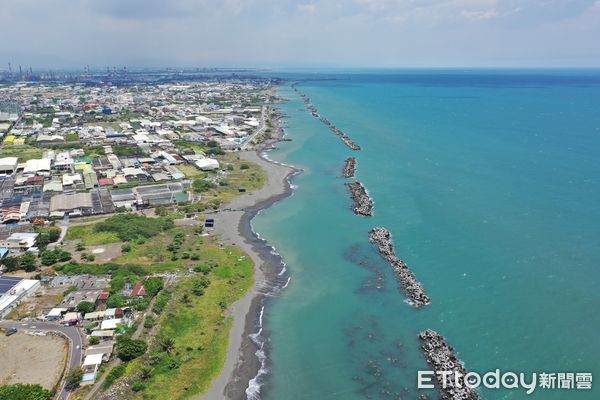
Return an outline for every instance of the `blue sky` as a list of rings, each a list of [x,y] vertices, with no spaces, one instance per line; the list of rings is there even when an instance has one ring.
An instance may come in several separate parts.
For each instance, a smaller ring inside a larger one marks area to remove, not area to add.
[[[311,67],[564,67],[600,67],[600,0],[300,0],[7,0],[0,0],[0,69],[5,69],[8,64],[39,67],[122,66],[186,66]]]

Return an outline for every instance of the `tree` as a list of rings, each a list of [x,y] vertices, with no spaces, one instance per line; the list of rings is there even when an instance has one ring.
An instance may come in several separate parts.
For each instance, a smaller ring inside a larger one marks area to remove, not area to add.
[[[65,378],[65,386],[68,390],[72,390],[78,388],[81,382],[84,373],[82,368],[80,367],[75,367],[75,368],[70,369]]]
[[[12,272],[18,270],[20,266],[20,259],[17,257],[10,256],[3,259],[2,262],[5,267],[7,272]]]
[[[143,286],[148,296],[153,297],[164,287],[164,283],[162,279],[158,277],[150,277],[144,282]]]
[[[112,308],[122,307],[126,302],[126,300],[127,300],[125,296],[120,294],[113,294],[112,296],[111,294],[107,300],[107,307]]]
[[[52,265],[58,262],[62,262],[67,261],[71,259],[71,254],[61,248],[56,248],[52,250],[46,250],[42,251],[40,255],[42,264],[48,266]]]
[[[121,247],[122,252],[129,252],[131,249],[131,245],[128,243],[123,243]]]
[[[52,393],[38,384],[22,384],[18,384],[6,385],[0,386],[0,400],[46,400],[51,399]]]
[[[127,336],[122,336],[117,340],[116,350],[119,358],[124,361],[128,361],[134,359],[143,355],[146,351],[148,346],[146,342],[142,340],[132,339]]]
[[[91,302],[87,301],[81,301],[77,306],[76,308],[77,312],[82,313],[84,314],[93,312],[95,309],[95,304]]]
[[[99,344],[100,340],[98,337],[94,336],[92,336],[91,338],[90,336],[89,343],[91,345],[95,345]]]
[[[23,269],[28,272],[34,271],[36,268],[36,258],[34,254],[30,251],[26,251],[20,258],[20,264]]]
[[[157,338],[157,343],[161,350],[169,354],[173,352],[175,348],[175,341],[173,337],[165,335],[162,335]]]

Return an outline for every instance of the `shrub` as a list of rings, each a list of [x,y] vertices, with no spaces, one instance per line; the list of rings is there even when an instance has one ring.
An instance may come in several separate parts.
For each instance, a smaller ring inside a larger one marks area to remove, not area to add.
[[[198,193],[202,193],[210,190],[216,188],[215,184],[209,181],[202,179],[195,179],[193,182],[193,188],[194,192]]]
[[[148,329],[152,328],[155,324],[155,321],[153,317],[151,316],[146,316],[144,323],[144,327]]]
[[[146,385],[142,382],[135,382],[132,386],[132,390],[135,392],[137,392],[145,389]]]
[[[95,345],[99,344],[100,340],[98,337],[94,336],[92,336],[91,338],[90,336],[89,343],[91,345]]]
[[[153,297],[164,287],[164,283],[162,279],[158,277],[150,277],[144,282],[143,286],[148,295],[152,298]]]
[[[126,368],[127,364],[120,364],[111,369],[109,373],[108,373],[103,385],[103,388],[106,389],[112,385],[119,377],[123,376],[126,371]]]
[[[161,291],[156,298],[155,303],[152,309],[153,313],[159,314],[163,311],[171,297],[171,293],[170,293],[166,291]]]
[[[118,357],[122,360],[126,361],[134,359],[143,355],[146,351],[148,347],[147,343],[145,341],[136,339],[132,339],[126,336],[121,336],[118,340],[116,345],[116,349]]]

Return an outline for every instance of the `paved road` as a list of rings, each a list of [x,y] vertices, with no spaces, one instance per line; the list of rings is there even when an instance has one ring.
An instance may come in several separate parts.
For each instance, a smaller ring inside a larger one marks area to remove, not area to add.
[[[69,369],[75,367],[80,367],[82,360],[82,354],[83,340],[77,328],[73,327],[66,327],[57,323],[32,321],[23,322],[17,321],[4,320],[0,322],[0,327],[6,328],[15,327],[20,330],[35,331],[50,332],[50,331],[63,333],[69,339],[71,344],[70,348],[71,350],[69,360]],[[64,388],[64,381],[55,399],[64,400],[68,399],[70,392]]]

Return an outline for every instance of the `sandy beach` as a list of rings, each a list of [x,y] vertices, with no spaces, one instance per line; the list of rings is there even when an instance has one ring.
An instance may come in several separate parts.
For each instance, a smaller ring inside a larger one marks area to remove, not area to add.
[[[260,156],[260,151],[240,151],[240,158],[260,165],[267,174],[267,180],[262,189],[236,197],[219,212],[214,214],[215,224],[215,233],[220,234],[223,243],[237,245],[251,257],[255,265],[255,283],[249,292],[233,304],[229,312],[233,319],[233,324],[229,337],[229,346],[224,367],[219,376],[212,381],[211,389],[200,398],[207,400],[246,399],[245,391],[249,381],[259,372],[260,364],[255,355],[256,346],[248,337],[255,329],[262,295],[266,289],[272,286],[281,260],[270,252],[271,248],[252,231],[250,221],[259,211],[290,195],[292,190],[287,178],[298,171],[294,168],[269,161]]]

